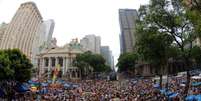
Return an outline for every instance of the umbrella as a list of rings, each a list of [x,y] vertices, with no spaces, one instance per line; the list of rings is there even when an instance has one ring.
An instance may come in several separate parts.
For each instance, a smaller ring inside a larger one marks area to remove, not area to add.
[[[159,83],[153,85],[154,88],[159,88],[161,86],[158,84]]]
[[[192,101],[196,100],[196,97],[194,95],[190,95],[186,97],[185,100],[188,101]]]
[[[166,91],[168,92],[165,92],[166,97],[167,96],[170,96],[174,93],[170,91]]]
[[[192,82],[192,86],[197,86],[201,85],[201,82]]]
[[[48,83],[52,83],[52,80],[47,80]]]
[[[44,88],[38,92],[41,94],[47,94],[48,93],[48,89]]]
[[[42,83],[40,84],[44,87],[48,86],[48,83]]]
[[[29,90],[29,88],[24,84],[19,84],[18,86],[17,84],[17,88],[16,91],[19,92],[25,92]]]
[[[163,95],[164,93],[165,95],[166,89],[162,89],[160,91]]]
[[[201,101],[201,94],[200,94],[196,96],[197,101]]]
[[[3,97],[5,94],[3,90],[1,88],[0,90],[0,97]]]
[[[173,93],[168,97],[171,98],[175,97],[179,94],[177,93]]]
[[[201,79],[201,76],[192,76],[194,77],[190,77],[193,79]]]

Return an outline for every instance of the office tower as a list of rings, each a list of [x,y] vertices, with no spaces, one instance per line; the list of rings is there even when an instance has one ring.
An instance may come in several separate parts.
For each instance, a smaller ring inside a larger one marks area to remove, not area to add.
[[[28,2],[21,4],[11,21],[10,23],[1,27],[0,28],[0,49],[10,49],[17,48],[21,50],[32,62],[35,66],[36,63],[36,55],[40,53],[42,49],[47,48],[50,43],[52,36],[54,28],[54,21],[52,20],[43,21],[42,17],[35,3],[31,2]]]
[[[111,67],[111,70],[113,67],[112,64],[113,66],[112,61],[112,53],[109,48],[109,46],[101,46],[101,54],[106,61],[106,64]]]
[[[90,35],[86,35],[85,37],[80,40],[80,43],[86,51],[92,51],[90,52],[95,53],[100,54],[101,40],[100,36]]]
[[[3,37],[3,36],[5,33],[6,27],[7,29],[7,24],[6,23],[2,23],[0,26],[0,45],[2,43]]]
[[[42,22],[42,17],[38,9],[35,4],[36,3],[31,2],[27,2],[22,4],[21,4],[19,8],[12,19],[10,23],[8,24],[3,36],[2,42],[0,43],[1,49],[9,49],[18,48],[30,59],[32,58],[33,54],[32,55],[33,44],[36,37],[36,35],[39,30],[39,28]]]
[[[120,9],[119,12],[120,30],[121,29],[120,39],[121,53],[130,52],[132,52],[134,50],[135,44],[135,33],[136,21],[138,17],[137,12],[135,9]]]

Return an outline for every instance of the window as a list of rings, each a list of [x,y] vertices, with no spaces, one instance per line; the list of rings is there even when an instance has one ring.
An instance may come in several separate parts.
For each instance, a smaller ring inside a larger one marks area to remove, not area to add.
[[[63,58],[59,57],[61,58],[58,58],[59,64],[62,68],[63,64]]]
[[[47,58],[45,58],[45,67],[48,67],[49,63],[49,59]]]
[[[56,67],[55,66],[56,59],[55,58],[51,58],[52,62],[52,67]]]

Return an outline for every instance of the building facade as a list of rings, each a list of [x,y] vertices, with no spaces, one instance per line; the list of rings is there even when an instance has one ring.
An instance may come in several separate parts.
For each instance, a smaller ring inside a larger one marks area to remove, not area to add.
[[[5,33],[6,27],[7,29],[7,24],[6,23],[2,23],[0,26],[0,45],[2,43],[3,37],[3,36]]]
[[[95,53],[100,54],[101,40],[100,36],[90,35],[86,35],[85,37],[80,40],[80,44],[82,45],[85,50],[90,51],[93,53]]]
[[[62,47],[56,47],[49,49],[44,50],[37,56],[38,58],[39,76],[42,77],[42,75],[47,74],[49,78],[50,76],[50,75],[57,65],[59,64],[62,72],[62,76],[68,79],[77,79],[81,77],[80,72],[78,68],[74,66],[73,65],[73,61],[77,54],[85,53],[82,47],[78,41],[74,40],[67,44]]]
[[[119,12],[120,29],[121,30],[120,39],[120,43],[121,53],[130,52],[132,52],[134,50],[135,44],[135,34],[136,20],[138,19],[138,15],[136,10],[134,9],[120,9]]]
[[[114,67],[112,66],[114,65],[113,61],[114,63],[112,53],[109,48],[109,46],[101,46],[101,54],[104,58],[106,60],[106,64],[111,67],[112,71]]]
[[[3,38],[2,42],[0,46],[1,49],[7,49],[18,48],[30,59],[32,58],[33,54],[32,55],[33,44],[37,33],[42,22],[42,17],[38,9],[35,4],[36,3],[31,2],[27,2],[22,4],[21,4],[19,8],[15,14],[11,21],[8,25],[3,36]]]
[[[0,49],[10,49],[17,48],[21,50],[32,62],[35,66],[36,64],[36,55],[39,54],[39,53],[43,47],[44,43],[49,43],[52,36],[53,31],[54,27],[54,22],[53,20],[43,21],[43,19],[35,3],[33,2],[27,2],[22,4],[21,4],[17,11],[16,12],[10,23],[6,25],[6,29],[3,25],[0,29]]]

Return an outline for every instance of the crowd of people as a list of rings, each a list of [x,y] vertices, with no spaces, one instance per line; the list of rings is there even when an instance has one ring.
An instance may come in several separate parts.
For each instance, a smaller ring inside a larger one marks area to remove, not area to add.
[[[174,92],[175,96],[170,99],[168,94],[163,92],[161,92],[161,88],[156,87],[157,82],[151,79],[131,79],[114,81],[104,80],[82,80],[74,82],[72,83],[77,85],[79,86],[73,87],[74,88],[70,87],[67,88],[63,86],[55,87],[46,86],[44,87],[40,87],[40,90],[45,89],[46,89],[46,92],[44,93],[28,91],[24,93],[16,93],[15,97],[12,99],[15,101],[165,101],[169,100],[174,101],[183,101],[182,98],[183,98],[185,83],[184,85],[185,79],[185,77],[170,77],[169,80],[168,88],[165,92],[169,91],[170,92]],[[195,87],[191,86],[189,92],[189,94],[201,94],[201,88],[198,86]],[[163,85],[164,88],[167,85]]]

